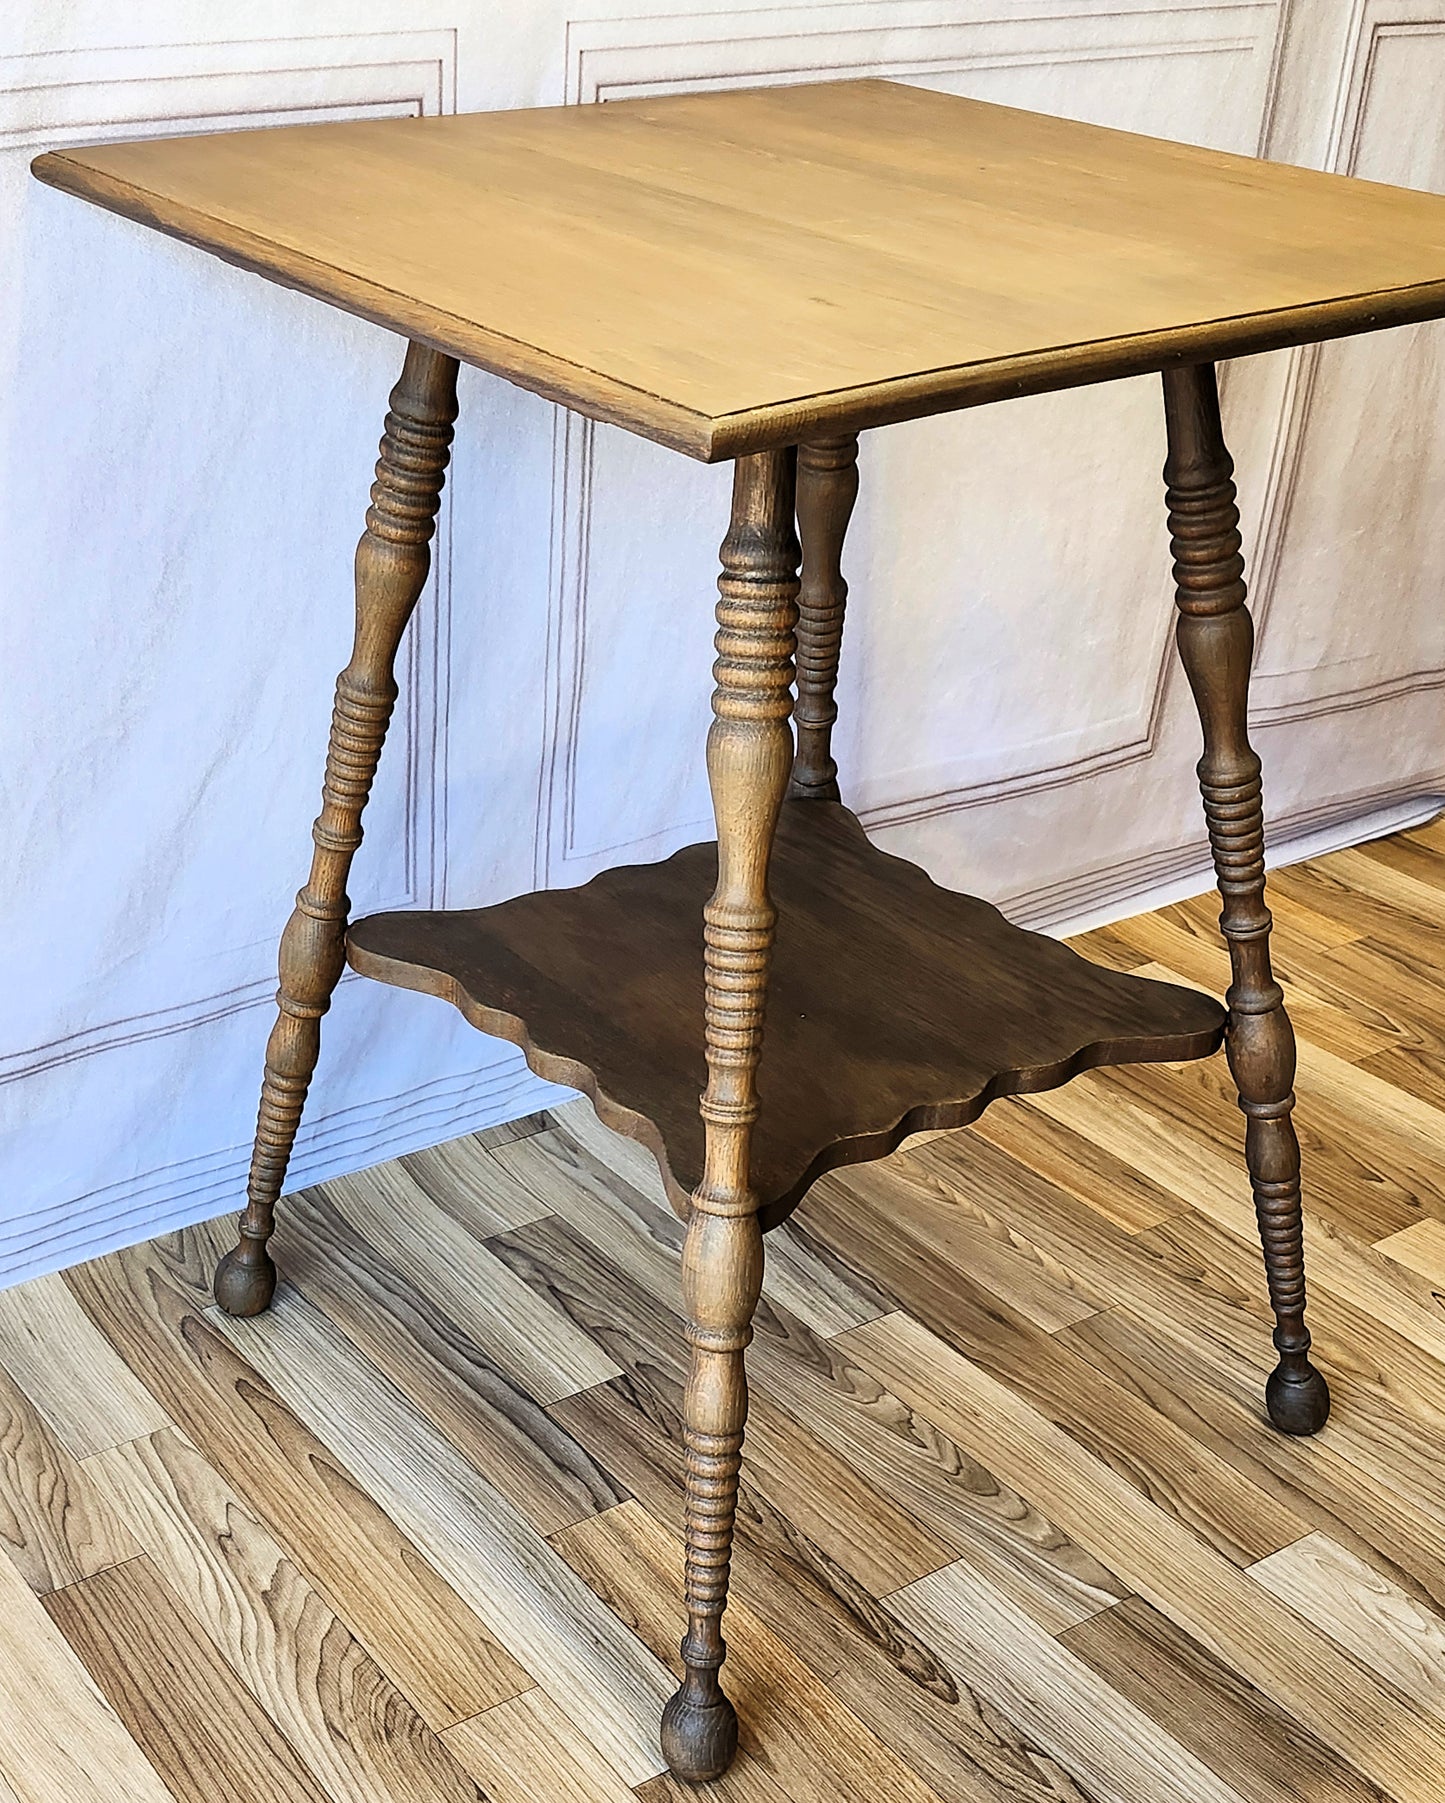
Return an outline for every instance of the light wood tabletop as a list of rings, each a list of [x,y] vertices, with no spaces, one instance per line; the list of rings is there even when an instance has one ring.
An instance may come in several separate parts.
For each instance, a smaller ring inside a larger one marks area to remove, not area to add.
[[[42,156],[38,177],[557,400],[706,460],[995,399],[1445,315],[1445,198],[1167,142],[871,79],[455,117],[313,125],[115,144]]]

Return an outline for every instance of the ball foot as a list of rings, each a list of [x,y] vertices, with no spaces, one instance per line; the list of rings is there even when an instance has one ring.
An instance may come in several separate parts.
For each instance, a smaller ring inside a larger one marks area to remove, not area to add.
[[[733,1762],[738,1742],[738,1719],[733,1706],[719,1689],[712,1700],[698,1702],[690,1693],[686,1682],[666,1705],[662,1718],[661,1737],[662,1752],[674,1777],[691,1784],[701,1784],[720,1777]]]
[[[1287,1367],[1283,1361],[1272,1373],[1266,1384],[1266,1406],[1271,1420],[1280,1431],[1293,1436],[1308,1436],[1317,1432],[1326,1424],[1330,1409],[1330,1395],[1325,1379],[1307,1360]]]
[[[271,1304],[277,1281],[276,1268],[264,1247],[243,1242],[243,1246],[224,1254],[217,1266],[212,1287],[220,1308],[229,1316],[244,1318],[262,1313]]]

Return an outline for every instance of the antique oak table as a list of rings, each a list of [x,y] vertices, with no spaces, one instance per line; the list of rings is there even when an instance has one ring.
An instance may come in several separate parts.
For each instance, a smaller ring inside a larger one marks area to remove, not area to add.
[[[294,127],[80,149],[38,159],[40,178],[404,335],[410,342],[391,404],[357,560],[355,649],[339,680],[311,873],[281,942],[279,1016],[269,1042],[248,1203],[215,1285],[221,1307],[242,1316],[266,1307],[276,1278],[266,1247],[330,997],[346,960],[367,976],[449,999],[479,1028],[517,1042],[536,1072],[587,1092],[604,1122],[649,1146],[688,1228],[683,1256],[689,1339],[685,1678],[662,1718],[663,1752],[677,1775],[700,1781],[727,1767],[737,1728],[718,1676],[746,1395],[743,1360],[761,1280],[764,1238],[827,1167],[883,1155],[914,1130],[971,1122],[994,1096],[1055,1086],[1091,1065],[1204,1057],[1225,1041],[1242,1108],[1279,1353],[1266,1404],[1283,1431],[1310,1434],[1325,1423],[1329,1393],[1308,1359],[1291,1029],[1270,967],[1259,762],[1245,732],[1252,643],[1230,460],[1221,434],[1214,359],[1445,315],[1445,199],[1161,142],[875,80],[486,115]],[[873,847],[840,800],[829,740],[845,598],[839,553],[856,490],[859,428],[1147,371],[1162,371],[1179,647],[1204,728],[1199,774],[1233,966],[1227,1012],[1205,995],[1102,969]],[[349,924],[345,884],[394,697],[393,659],[424,580],[451,437],[459,359],[700,460],[735,460],[731,523],[722,544],[712,724],[706,752],[718,838],[651,865],[475,911],[389,913]]]

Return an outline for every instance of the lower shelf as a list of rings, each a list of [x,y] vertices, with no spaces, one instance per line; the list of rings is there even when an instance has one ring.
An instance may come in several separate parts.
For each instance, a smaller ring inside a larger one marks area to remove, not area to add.
[[[805,800],[784,806],[769,882],[779,916],[758,1085],[763,1110],[753,1136],[753,1174],[768,1227],[785,1218],[817,1176],[832,1167],[883,1156],[911,1132],[967,1124],[997,1096],[1056,1087],[1084,1069],[1114,1063],[1184,1060],[1208,1055],[1222,1043],[1226,1011],[1207,994],[1096,967],[1061,943],[1012,925],[989,903],[937,887],[921,868],[874,848],[851,813],[836,804]],[[664,863],[613,869],[578,889],[539,892],[476,911],[382,913],[355,923],[348,936],[348,961],[362,975],[448,999],[478,1028],[518,1044],[537,1074],[590,1095],[603,1122],[651,1148],[680,1213],[701,1174],[704,1141],[697,1102],[705,1081],[701,913],[716,876],[716,847],[710,842],[686,848]]]

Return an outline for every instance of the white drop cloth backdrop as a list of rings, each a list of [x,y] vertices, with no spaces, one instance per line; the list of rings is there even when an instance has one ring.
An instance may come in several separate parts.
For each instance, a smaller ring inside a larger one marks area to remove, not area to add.
[[[28,160],[64,142],[311,119],[573,103],[693,86],[876,73],[1139,130],[1426,187],[1445,188],[1443,0],[876,0],[719,10],[664,0],[256,0],[242,12],[190,0],[13,0],[0,17],[0,609],[8,693],[0,725],[0,1283],[235,1205],[241,1192],[274,980],[274,944],[305,868],[335,671],[349,646],[351,560],[399,341],[33,183]],[[1077,924],[1201,886],[1207,864],[1192,777],[1197,731],[1172,655],[1157,385],[1151,378],[894,428],[865,439],[838,738],[846,792],[884,842],[1038,925]],[[469,905],[666,852],[709,831],[702,763],[716,547],[725,521],[727,470],[702,468],[468,371],[434,579],[409,642],[401,703],[352,888],[355,906]],[[1232,365],[1224,377],[1260,630],[1255,712],[1277,857],[1434,813],[1445,785],[1442,334],[1433,326]],[[337,997],[292,1176],[313,1180],[541,1106],[556,1093],[436,1002],[348,980]]]

